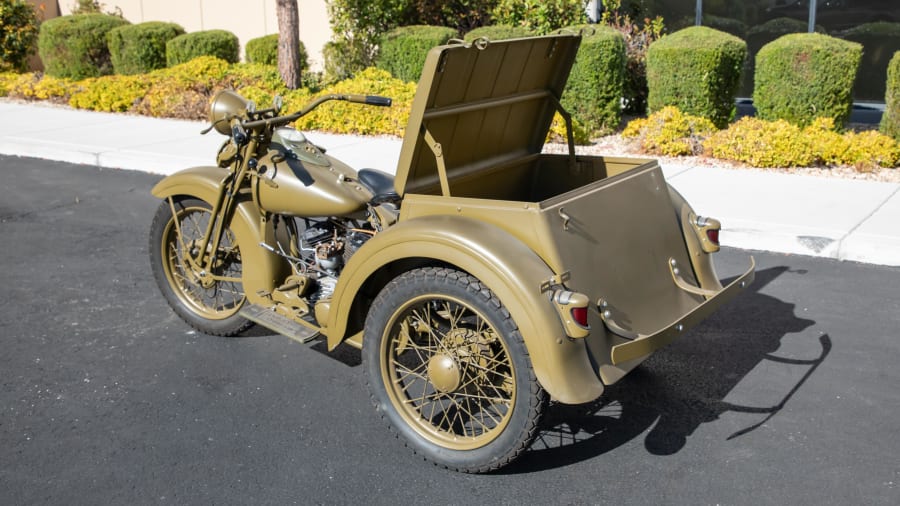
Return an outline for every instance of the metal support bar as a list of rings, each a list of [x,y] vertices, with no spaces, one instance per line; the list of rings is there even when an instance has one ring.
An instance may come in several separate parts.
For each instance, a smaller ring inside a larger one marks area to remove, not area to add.
[[[426,127],[424,130],[424,137],[435,156],[441,188],[442,196],[446,197],[450,197],[450,190],[445,161],[443,157],[442,146],[433,136]]]

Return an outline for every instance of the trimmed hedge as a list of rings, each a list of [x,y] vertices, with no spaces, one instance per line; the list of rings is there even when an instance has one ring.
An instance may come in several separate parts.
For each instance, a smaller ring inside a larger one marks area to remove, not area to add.
[[[199,56],[213,56],[231,63],[236,63],[239,59],[239,42],[236,35],[226,30],[207,30],[180,35],[168,41],[166,45],[166,60],[169,67],[187,62]]]
[[[562,104],[582,126],[592,134],[604,134],[616,129],[621,119],[621,100],[624,95],[626,55],[625,40],[621,33],[607,26],[593,25],[594,34],[584,35],[561,100]],[[570,27],[577,30],[580,26]]]
[[[900,23],[880,22],[861,24],[844,32],[839,36],[846,40],[863,44],[863,60],[860,67],[861,75],[856,81],[853,94],[856,100],[872,100],[879,101],[885,97],[885,80],[889,61],[894,53],[900,50]]]
[[[742,96],[751,96],[754,88],[755,58],[760,49],[765,45],[784,35],[795,33],[806,33],[809,23],[791,18],[782,17],[770,20],[762,24],[754,26],[748,29],[745,39],[748,47],[748,57],[745,63],[741,92]],[[825,33],[823,28],[817,27],[816,31]]]
[[[154,21],[132,25],[124,25],[111,30],[107,35],[107,44],[110,52],[113,68],[116,74],[125,75],[140,74],[166,67],[166,43],[177,36],[185,34],[185,30],[178,24]]]
[[[110,54],[107,44],[107,34],[115,28],[129,24],[125,19],[105,14],[80,14],[53,18],[41,24],[38,41],[39,55],[42,60],[47,74],[56,77],[78,79],[111,74],[113,70]]]
[[[740,76],[746,54],[746,43],[735,36],[703,26],[696,26],[684,29],[662,38],[650,46],[647,57],[648,105],[651,112],[660,110],[667,106],[675,106],[687,114],[704,117],[720,128],[724,128],[735,115],[735,98],[740,82]]]
[[[250,63],[257,63],[277,66],[278,62],[278,50],[279,34],[276,33],[252,39],[247,42],[245,49],[246,60]],[[298,52],[301,72],[309,68],[308,61],[308,54],[302,41],[299,41]]]
[[[455,29],[443,27],[424,25],[415,25],[397,28],[388,32],[381,38],[380,51],[376,59],[376,67],[387,71],[396,78],[406,81],[418,81],[428,52],[433,47],[445,44],[451,39],[458,35]]]
[[[483,26],[470,31],[464,35],[465,42],[472,42],[477,39],[482,37],[492,41],[526,37],[536,35],[526,27],[509,25],[497,24],[498,25]]]
[[[783,119],[801,126],[811,124],[816,117],[831,117],[839,128],[849,117],[852,106],[852,89],[862,55],[862,45],[815,33],[803,33],[786,35],[764,46],[757,55],[755,81],[754,102],[759,118],[770,120]]]
[[[885,96],[885,110],[880,125],[880,131],[884,134],[893,137],[895,140],[900,141],[900,51],[894,53],[887,70],[887,88]]]

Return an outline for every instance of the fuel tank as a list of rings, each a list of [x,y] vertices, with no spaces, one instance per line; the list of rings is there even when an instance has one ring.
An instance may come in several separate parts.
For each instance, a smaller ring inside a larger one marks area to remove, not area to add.
[[[321,149],[309,142],[301,132],[288,128],[280,128],[275,130],[267,153],[258,160],[258,174],[254,182],[254,189],[259,206],[267,212],[301,217],[324,216],[349,216],[363,211],[373,195],[367,188],[359,183],[357,172],[345,164],[323,153]]]

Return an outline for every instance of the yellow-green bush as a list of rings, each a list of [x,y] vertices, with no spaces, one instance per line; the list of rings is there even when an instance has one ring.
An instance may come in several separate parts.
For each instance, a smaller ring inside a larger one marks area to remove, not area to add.
[[[47,100],[58,103],[68,101],[69,95],[81,88],[76,82],[66,79],[61,79],[37,72],[20,74],[13,73],[0,74],[0,96],[7,96],[27,100]]]
[[[710,120],[701,117],[685,114],[675,107],[667,106],[647,117],[634,120],[630,122],[622,133],[623,137],[639,139],[641,149],[649,153],[669,156],[692,155],[701,154],[703,140],[717,130]]]
[[[239,64],[231,65],[224,74],[224,86],[239,89],[246,86],[255,86],[274,94],[288,92],[276,66],[256,63],[241,63]]]
[[[85,87],[80,91],[73,93],[69,100],[69,105],[76,108],[110,112],[123,112],[128,111],[138,104],[150,86],[148,82],[141,75],[133,76],[115,75],[98,78],[90,78],[80,83]]]
[[[335,94],[360,94],[381,95],[393,98],[393,107],[376,107],[344,102],[332,102],[322,105],[312,113],[297,121],[296,126],[304,130],[321,130],[338,133],[363,134],[388,134],[402,136],[405,129],[416,87],[415,83],[403,81],[392,77],[388,71],[369,67],[352,78],[338,83],[323,90],[320,95]]]
[[[859,171],[864,172],[872,170],[878,167],[898,167],[900,163],[900,145],[892,138],[878,132],[870,130],[858,133],[850,132],[844,135],[848,138],[849,148],[845,154],[843,164],[854,166]]]
[[[860,171],[869,171],[879,167],[896,167],[900,162],[900,145],[890,137],[874,131],[838,133],[834,129],[834,120],[830,118],[819,118],[803,129],[784,120],[768,121],[746,117],[710,137],[703,143],[707,153],[715,158],[738,161],[757,167],[802,167],[816,165],[834,166],[839,165],[853,166]]]
[[[557,112],[554,116],[546,141],[558,143],[567,143],[566,125],[561,115]],[[574,142],[579,145],[586,145],[590,143],[590,134],[587,128],[576,118],[572,118],[572,126]]]
[[[808,136],[802,135],[801,128],[784,120],[766,121],[751,117],[744,117],[725,130],[719,131],[708,138],[703,145],[709,154],[716,158],[737,161],[749,164],[755,167],[786,167],[809,166],[816,160]]]

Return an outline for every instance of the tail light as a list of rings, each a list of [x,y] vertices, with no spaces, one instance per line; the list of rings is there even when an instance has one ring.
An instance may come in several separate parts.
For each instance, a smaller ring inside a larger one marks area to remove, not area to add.
[[[589,300],[587,296],[581,293],[565,290],[556,290],[553,294],[551,299],[558,312],[566,330],[566,334],[572,338],[584,338],[589,334],[590,326],[588,323],[588,310]]]
[[[719,239],[719,233],[721,228],[721,224],[717,219],[701,216],[697,216],[690,221],[695,231],[700,242],[702,250],[707,253],[712,253],[720,250]]]
[[[574,321],[579,325],[583,327],[589,327],[587,320],[587,307],[576,307],[572,308],[570,312]]]

